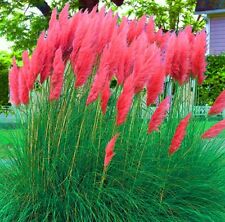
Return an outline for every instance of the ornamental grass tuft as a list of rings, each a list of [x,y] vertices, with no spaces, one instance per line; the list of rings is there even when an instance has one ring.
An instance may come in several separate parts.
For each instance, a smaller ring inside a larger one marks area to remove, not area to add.
[[[117,221],[225,221],[225,152],[223,139],[213,138],[204,140],[205,122],[198,123],[192,114],[191,92],[190,81],[197,80],[199,84],[204,80],[205,62],[204,56],[206,44],[204,31],[193,35],[189,27],[177,33],[164,33],[160,30],[155,31],[153,20],[144,17],[139,20],[129,21],[124,17],[119,24],[117,16],[102,9],[98,12],[79,12],[70,18],[67,4],[58,17],[56,9],[52,12],[48,31],[42,33],[31,57],[27,52],[23,52],[23,67],[18,67],[15,60],[9,75],[10,101],[16,107],[21,129],[11,138],[13,146],[8,161],[0,163],[0,217],[2,221],[102,221],[106,222]],[[165,79],[169,79],[174,90],[168,90]],[[174,91],[168,97],[169,91]],[[157,109],[153,115],[155,105]]]

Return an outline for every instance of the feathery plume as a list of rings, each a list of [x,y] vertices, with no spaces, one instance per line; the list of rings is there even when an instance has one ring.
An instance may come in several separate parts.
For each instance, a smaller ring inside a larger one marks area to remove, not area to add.
[[[110,97],[111,96],[110,85],[110,81],[106,81],[106,82],[101,95],[101,107],[103,114],[105,114],[107,109],[107,105]]]
[[[149,20],[146,26],[146,32],[149,43],[153,43],[155,40],[155,25],[154,20],[152,15],[149,19]]]
[[[225,120],[222,120],[220,121],[214,125],[203,134],[202,137],[203,139],[208,138],[212,138],[217,136],[221,131],[225,129]]]
[[[23,71],[26,76],[27,76],[27,81],[26,79],[28,89],[31,90],[33,87],[35,79],[32,72],[31,73],[30,64],[30,60],[29,58],[28,51],[24,51],[22,55],[23,65]]]
[[[134,63],[134,67],[133,71],[134,75],[134,81],[135,93],[137,93],[141,91],[148,83],[152,79],[155,74],[156,70],[160,68],[161,62],[160,49],[154,44],[148,45],[147,40],[146,41],[147,44],[145,46],[143,39],[141,44],[142,44],[144,48],[139,47],[141,48],[136,53],[136,58]]]
[[[181,33],[180,31],[176,39],[176,48],[172,61],[172,68],[170,74],[174,80],[175,79],[181,85],[188,80],[188,73],[190,69],[190,65],[189,67],[190,61],[189,62],[190,55],[190,51],[189,40],[187,35],[183,30]]]
[[[191,113],[190,113],[183,119],[182,119],[176,129],[174,136],[173,136],[171,144],[169,148],[169,154],[171,155],[175,152],[177,151],[181,144],[184,138],[186,133],[186,129],[190,118],[191,117]]]
[[[164,64],[162,64],[161,58],[158,54],[154,59],[155,59],[155,63],[154,61],[155,66],[151,68],[154,73],[153,73],[147,85],[147,100],[146,102],[147,106],[148,106],[155,102],[158,96],[163,92],[164,88],[165,75],[165,71]]]
[[[24,72],[24,67],[23,67],[19,69],[19,98],[21,103],[26,105],[27,104],[29,103],[29,90],[27,85],[28,77],[26,72]]]
[[[43,31],[40,35],[38,39],[36,48],[35,48],[31,58],[30,71],[31,69],[31,76],[30,81],[34,83],[37,77],[41,70],[41,66],[42,68],[44,64],[44,60],[46,52],[46,45],[45,36],[45,32]]]
[[[225,108],[225,90],[223,91],[222,91],[218,97],[216,99],[214,103],[210,109],[208,113],[209,115],[213,115],[221,113]]]
[[[125,81],[122,93],[121,94],[118,99],[117,104],[117,125],[121,125],[125,120],[127,116],[129,111],[132,104],[134,93],[133,76],[134,75],[130,75]]]
[[[102,55],[100,63],[99,68],[96,74],[89,94],[86,103],[87,105],[93,102],[97,99],[104,87],[104,85],[106,82],[109,76],[110,67],[109,66],[110,59],[109,59],[111,54],[110,53],[109,47],[105,47],[103,52]]]
[[[151,133],[153,131],[159,131],[159,127],[163,121],[166,116],[168,109],[169,111],[170,103],[170,96],[167,96],[159,105],[156,109],[152,116],[150,121],[149,124],[148,129],[148,133]]]
[[[19,79],[18,73],[19,75],[19,70],[17,66],[15,58],[13,58],[13,65],[9,72],[9,81],[10,97],[10,103],[17,106],[20,105],[19,92],[18,83],[19,85],[19,81],[18,77]]]
[[[61,27],[63,27],[67,26],[69,17],[69,3],[66,3],[64,7],[60,13],[59,16],[59,22]]]
[[[60,96],[63,84],[63,78],[64,70],[65,66],[62,57],[62,51],[60,47],[55,53],[55,56],[53,64],[53,74],[51,75],[50,84],[50,95],[49,99],[52,100],[57,100]]]
[[[115,154],[114,151],[115,144],[117,139],[119,135],[120,134],[116,134],[109,142],[106,147],[105,152],[104,164],[104,168],[106,168],[108,166],[112,159]]]
[[[177,38],[175,33],[172,33],[169,38],[167,44],[165,55],[165,70],[167,75],[172,73],[172,69],[173,59],[175,55],[176,44],[177,42]]]
[[[206,69],[205,53],[206,51],[206,33],[205,31],[201,31],[201,32],[197,34],[193,42],[191,61],[192,68],[192,72],[193,76],[197,78],[199,84],[203,84],[202,83],[205,78],[204,73]]]

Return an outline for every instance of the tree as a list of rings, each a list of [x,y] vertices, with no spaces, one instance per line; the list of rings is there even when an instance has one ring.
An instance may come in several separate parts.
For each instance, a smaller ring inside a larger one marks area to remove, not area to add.
[[[13,47],[15,51],[19,50],[30,49],[31,51],[36,42],[37,38],[41,31],[47,29],[49,19],[53,8],[57,7],[59,12],[68,1],[70,5],[71,14],[72,13],[76,12],[78,9],[91,11],[95,5],[99,4],[99,0],[52,0],[50,5],[44,0],[23,0],[19,1],[5,0],[0,0],[0,36],[4,36],[9,41],[14,43]],[[118,6],[122,4],[124,0],[111,0]]]
[[[177,30],[187,25],[192,25],[194,30],[198,30],[203,28],[205,24],[204,18],[200,16],[194,16],[194,11],[196,3],[196,0],[165,0],[164,6],[158,3],[154,0],[132,0],[127,2],[126,0],[125,5],[130,8],[128,11],[128,15],[134,15],[140,17],[143,15],[154,15],[157,27],[161,28],[166,31],[171,30]]]

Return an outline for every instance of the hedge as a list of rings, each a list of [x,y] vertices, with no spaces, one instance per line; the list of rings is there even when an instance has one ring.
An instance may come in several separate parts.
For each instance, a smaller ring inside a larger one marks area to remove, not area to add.
[[[11,55],[8,53],[4,51],[0,51],[0,106],[4,106],[9,104],[8,99],[9,101],[8,82],[8,71],[10,67],[11,63]]]
[[[221,91],[225,89],[225,54],[222,54],[218,55],[211,55],[207,56],[207,60],[208,66],[207,64],[206,78],[202,85],[203,86],[198,86],[198,96],[197,103],[200,105],[204,105],[209,104],[207,105],[212,105],[218,95],[219,95]]]

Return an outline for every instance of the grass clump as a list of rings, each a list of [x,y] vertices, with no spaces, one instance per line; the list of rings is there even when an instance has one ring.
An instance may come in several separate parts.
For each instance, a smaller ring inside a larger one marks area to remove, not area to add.
[[[14,155],[11,155],[10,164],[1,165],[0,216],[5,221],[133,221],[194,221],[220,221],[224,220],[225,194],[225,161],[224,142],[220,138],[208,141],[200,138],[205,129],[205,123],[192,119],[189,125],[187,134],[179,150],[172,156],[168,154],[168,148],[177,125],[182,117],[171,113],[161,127],[160,131],[147,135],[146,121],[138,114],[141,108],[139,97],[134,103],[126,123],[119,127],[115,127],[115,118],[116,112],[115,105],[118,92],[114,91],[109,105],[109,109],[104,117],[101,113],[101,108],[98,102],[86,106],[87,93],[85,88],[81,91],[72,89],[73,81],[68,80],[71,90],[66,91],[58,101],[50,103],[45,95],[47,84],[34,97],[39,99],[30,102],[21,119],[21,129],[13,142]],[[115,149],[116,154],[105,172],[103,166],[106,145],[116,132],[120,132]]]
[[[8,162],[0,162],[0,218],[4,221],[85,221],[103,222],[120,221],[223,221],[225,205],[225,158],[224,143],[222,139],[203,140],[201,136],[205,130],[205,123],[200,124],[191,117],[190,90],[189,78],[194,77],[201,83],[204,79],[205,31],[195,35],[191,33],[190,27],[178,33],[164,33],[154,30],[153,20],[146,21],[144,17],[139,21],[128,22],[125,17],[118,25],[118,17],[104,11],[85,13],[80,12],[70,19],[67,4],[57,19],[57,11],[53,11],[48,32],[42,33],[31,59],[26,51],[23,54],[23,67],[17,67],[15,60],[9,75],[10,101],[17,106],[17,115],[20,120],[19,129],[11,140],[12,147]],[[173,98],[168,97],[157,105],[153,123],[149,130],[147,126],[151,112],[149,107],[144,111],[143,107],[164,99],[162,95],[166,74],[170,74],[168,78],[173,82],[173,88],[168,88],[167,92],[173,93]],[[211,137],[215,132],[209,131],[205,137]],[[218,125],[223,128],[223,122]],[[143,97],[146,101],[143,105]]]

